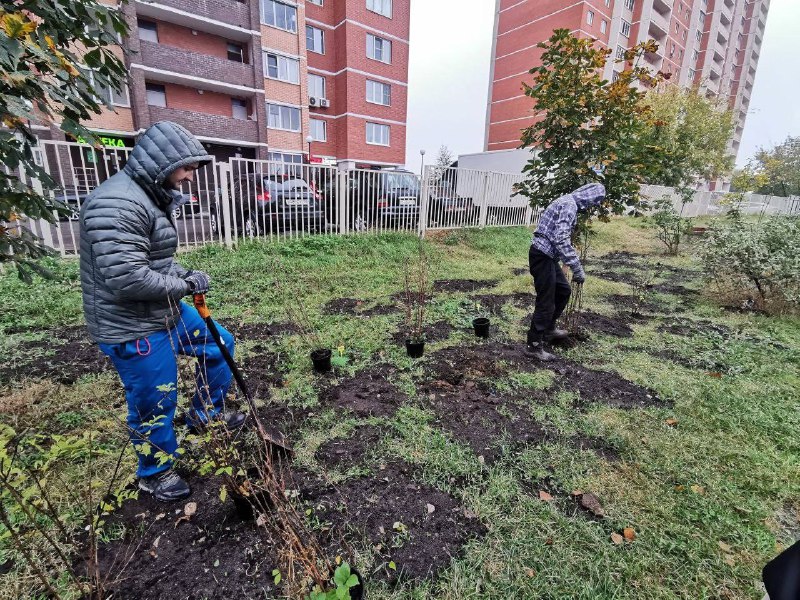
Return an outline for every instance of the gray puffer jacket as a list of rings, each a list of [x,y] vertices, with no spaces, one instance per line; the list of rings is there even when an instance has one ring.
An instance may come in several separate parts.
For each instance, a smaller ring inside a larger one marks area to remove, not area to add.
[[[184,201],[179,190],[167,190],[163,184],[176,169],[195,163],[206,164],[212,160],[198,140],[184,128],[172,122],[160,122],[145,130],[131,154],[124,169],[101,184],[84,202],[80,215],[80,273],[85,317],[90,335],[96,342],[113,344],[134,340],[174,326],[179,316],[179,301],[190,289],[184,279],[188,271],[173,260],[177,247],[177,232],[170,216],[172,210]]]

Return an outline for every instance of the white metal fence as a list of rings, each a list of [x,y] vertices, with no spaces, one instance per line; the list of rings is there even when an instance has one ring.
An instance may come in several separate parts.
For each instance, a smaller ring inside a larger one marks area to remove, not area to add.
[[[726,192],[708,191],[699,191],[695,193],[691,202],[684,204],[679,194],[672,188],[648,185],[642,187],[642,195],[652,200],[667,196],[672,200],[674,208],[687,217],[710,216],[723,214],[731,207],[730,194]],[[757,216],[775,216],[800,214],[800,197],[796,196],[784,197],[768,196],[748,193],[743,195],[742,200],[739,207],[743,214]]]
[[[337,235],[355,233],[409,232],[424,235],[426,231],[475,227],[531,226],[537,222],[540,210],[531,208],[525,198],[514,193],[523,175],[454,168],[426,167],[422,178],[405,170],[341,170],[331,166],[235,158],[225,162],[215,162],[198,171],[194,182],[183,187],[188,201],[171,215],[183,250],[215,242],[232,247],[238,239],[283,239],[316,235]],[[69,214],[60,216],[55,223],[27,220],[22,223],[63,256],[79,253],[78,213],[90,191],[123,168],[131,148],[93,149],[90,145],[55,141],[40,141],[34,156],[56,182],[57,189],[46,194],[70,208]],[[673,189],[644,185],[643,194],[653,199],[667,195],[686,216],[717,214],[725,211],[723,192],[699,192],[685,207]],[[748,214],[800,214],[800,198],[781,198],[747,195],[743,210]],[[37,192],[42,190],[39,181],[28,181]]]

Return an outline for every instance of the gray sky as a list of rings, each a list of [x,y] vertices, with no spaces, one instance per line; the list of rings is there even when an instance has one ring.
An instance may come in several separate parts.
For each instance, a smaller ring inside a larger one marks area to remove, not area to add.
[[[407,153],[407,166],[417,172],[420,167],[420,149],[426,149],[425,164],[434,162],[440,146],[446,144],[455,155],[483,151],[494,6],[495,0],[412,0]],[[771,146],[784,140],[787,135],[800,135],[800,70],[796,53],[796,34],[800,29],[800,0],[772,0],[748,117],[737,162],[743,165],[759,146]]]

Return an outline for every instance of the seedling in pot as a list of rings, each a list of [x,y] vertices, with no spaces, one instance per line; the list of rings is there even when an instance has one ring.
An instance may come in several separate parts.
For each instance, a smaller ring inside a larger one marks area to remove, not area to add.
[[[476,337],[483,338],[489,338],[490,320],[488,316],[489,315],[484,312],[480,303],[476,301],[475,305],[476,311],[478,315],[472,321],[472,323]]]
[[[414,359],[423,356],[425,343],[424,328],[427,304],[430,300],[430,290],[428,258],[421,240],[418,245],[418,255],[413,259],[406,259],[404,266],[404,288],[402,298],[405,315],[405,328],[407,336],[405,343],[408,355]]]

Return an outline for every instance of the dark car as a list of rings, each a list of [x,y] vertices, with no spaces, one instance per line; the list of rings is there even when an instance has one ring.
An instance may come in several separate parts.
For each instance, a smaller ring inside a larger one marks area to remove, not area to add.
[[[80,209],[89,193],[82,188],[78,187],[71,187],[68,189],[58,188],[53,192],[52,199],[54,200],[53,205],[67,208],[63,211],[59,211],[58,215],[60,221],[76,221],[79,217]]]
[[[296,178],[285,179],[269,175],[251,174],[235,180],[232,189],[232,216],[239,234],[249,236],[269,235],[274,232],[289,230],[301,230],[311,232],[323,231],[325,227],[325,215],[320,205],[318,195],[304,180]],[[217,205],[212,203],[210,214],[212,233],[218,234],[221,221]]]
[[[442,181],[437,185],[430,185],[428,195],[428,227],[469,226],[475,226],[478,221],[480,212],[478,208],[474,206],[472,199],[459,196],[446,181]]]
[[[347,202],[345,208],[347,222],[353,229],[359,231],[374,227],[410,226],[417,223],[419,216],[420,190],[418,177],[409,171],[397,169],[385,170],[355,170],[348,174]],[[337,210],[339,206],[337,193],[339,188],[337,180],[332,180],[323,190],[328,220],[333,223],[338,222]]]

